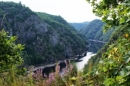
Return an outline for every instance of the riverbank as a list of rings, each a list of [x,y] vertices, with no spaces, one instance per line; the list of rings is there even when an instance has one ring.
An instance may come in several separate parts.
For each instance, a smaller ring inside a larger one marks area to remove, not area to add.
[[[87,55],[87,51],[81,54],[82,55],[77,55],[74,57],[69,57],[72,59],[65,59],[64,61],[62,60],[59,61],[55,63],[44,65],[40,64],[42,65],[37,66],[33,66],[32,71],[36,71],[38,69],[51,68],[55,69],[54,68],[58,63],[61,67],[61,68],[65,67],[65,63],[66,65],[65,61],[67,60],[69,60],[71,62],[76,62],[81,61],[78,59],[80,59]]]

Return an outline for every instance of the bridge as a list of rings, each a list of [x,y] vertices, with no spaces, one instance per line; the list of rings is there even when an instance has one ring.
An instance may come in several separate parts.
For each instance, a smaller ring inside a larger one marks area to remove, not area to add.
[[[98,40],[90,39],[89,40],[89,41],[98,42],[102,43],[106,43],[106,42]]]

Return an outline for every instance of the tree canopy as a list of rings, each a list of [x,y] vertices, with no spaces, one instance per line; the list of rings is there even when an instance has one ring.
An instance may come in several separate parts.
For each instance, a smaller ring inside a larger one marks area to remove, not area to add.
[[[100,16],[105,23],[106,23],[105,28],[115,27],[116,25],[116,28],[113,35],[112,34],[111,38],[105,47],[105,48],[98,52],[98,53],[95,57],[91,57],[91,58],[88,62],[88,63],[84,69],[84,71],[86,75],[86,84],[90,86],[90,85],[93,86],[130,86],[130,81],[129,83],[130,75],[130,36],[130,23],[129,25],[130,20],[129,15],[130,17],[130,1],[128,0],[91,0],[87,0],[93,7],[93,11],[96,15]],[[100,56],[97,56],[98,55]]]
[[[23,61],[22,56],[21,58],[21,54],[20,54],[23,49],[23,45],[20,44],[16,44],[15,42],[17,38],[16,36],[10,36],[12,37],[8,36],[7,31],[6,33],[3,29],[1,32],[0,30],[0,72],[4,71],[8,69],[13,66],[19,66]]]
[[[130,22],[129,16],[130,18],[130,12],[129,14],[130,10],[130,1],[128,0],[87,0],[91,5],[93,7],[93,11],[97,16],[101,17],[103,22],[106,22],[106,25],[103,27],[107,28],[111,28],[110,27],[122,25],[126,23]]]

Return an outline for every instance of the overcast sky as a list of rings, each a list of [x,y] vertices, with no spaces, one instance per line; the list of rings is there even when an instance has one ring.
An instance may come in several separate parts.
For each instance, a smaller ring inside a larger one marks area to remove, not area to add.
[[[78,22],[91,21],[95,19],[97,19],[97,18],[92,12],[92,7],[85,1],[87,0],[0,0],[1,1],[10,1],[17,2],[21,1],[21,3],[28,7],[32,10],[38,12],[44,12],[55,15],[59,15],[63,17],[63,18],[69,22]]]

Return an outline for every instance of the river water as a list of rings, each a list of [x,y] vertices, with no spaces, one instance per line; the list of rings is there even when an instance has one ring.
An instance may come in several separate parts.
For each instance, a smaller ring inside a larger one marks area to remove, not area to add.
[[[85,64],[87,63],[90,58],[96,54],[99,49],[101,49],[101,48],[104,44],[105,43],[94,42],[90,42],[90,46],[86,56],[80,59],[79,58],[80,62],[76,62],[76,66],[79,71],[83,71],[81,70],[83,69]]]
[[[83,71],[81,70],[85,67],[84,66],[92,56],[94,56],[97,52],[104,44],[103,43],[95,42],[90,42],[89,50],[88,51],[86,56],[78,60],[81,62],[76,62],[76,66],[79,71]],[[41,68],[43,69],[45,66],[38,66],[40,67],[35,67],[33,70],[33,71],[38,69]],[[53,65],[55,64],[51,64],[49,65]],[[47,66],[49,66],[48,64]],[[49,68],[48,69],[49,71]]]
[[[83,71],[81,70],[83,69],[85,64],[86,64],[89,59],[90,58],[96,54],[92,52],[87,52],[87,55],[79,60],[82,60],[80,62],[76,62],[76,66],[79,71]]]

